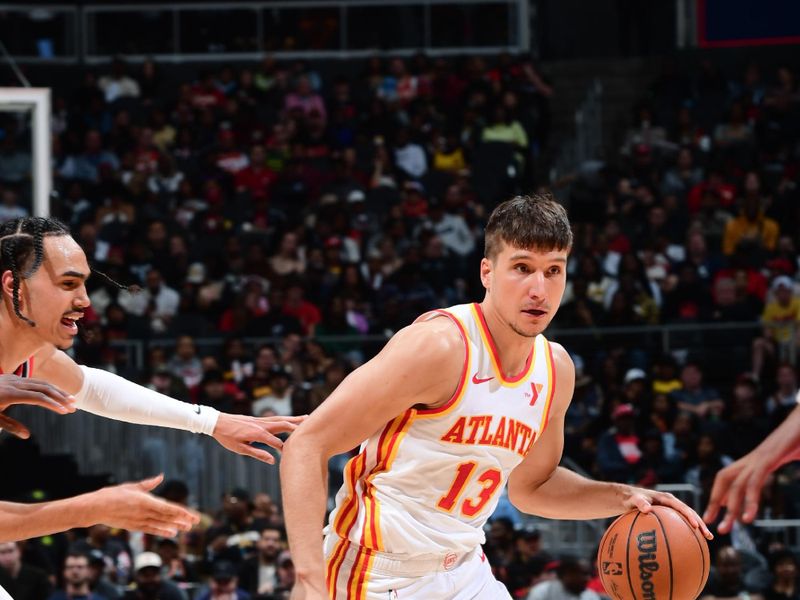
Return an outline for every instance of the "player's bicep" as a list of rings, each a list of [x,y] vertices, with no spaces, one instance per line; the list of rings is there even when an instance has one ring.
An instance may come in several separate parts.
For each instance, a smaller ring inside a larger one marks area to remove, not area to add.
[[[458,334],[454,337],[445,324],[421,323],[409,327],[398,333],[377,356],[351,373],[293,434],[292,438],[312,438],[316,447],[325,454],[332,455],[350,450],[375,433],[389,421],[417,404],[435,404],[445,402],[455,390],[463,363],[464,349]]]

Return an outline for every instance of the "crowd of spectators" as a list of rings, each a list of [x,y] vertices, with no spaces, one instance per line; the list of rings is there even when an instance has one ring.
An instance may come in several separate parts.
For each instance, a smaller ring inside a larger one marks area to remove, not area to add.
[[[799,237],[800,93],[791,69],[749,64],[727,76],[709,59],[688,72],[667,61],[634,114],[619,151],[585,165],[563,181],[545,181],[552,87],[531,61],[519,57],[432,59],[420,55],[410,59],[367,59],[358,75],[323,72],[302,61],[203,70],[187,81],[167,79],[151,60],[135,70],[118,60],[108,72],[87,68],[75,88],[55,91],[52,123],[57,216],[69,223],[97,273],[90,281],[91,300],[76,353],[80,362],[117,371],[175,397],[252,415],[309,413],[390,335],[430,308],[481,299],[477,268],[486,217],[497,201],[550,183],[569,206],[575,233],[567,290],[553,329],[576,361],[576,393],[567,418],[566,454],[574,465],[599,478],[645,485],[688,482],[700,490],[702,507],[717,469],[751,450],[791,410],[798,387],[796,355],[800,341]],[[217,599],[239,587],[236,597],[280,598],[293,577],[279,511],[265,495],[238,489],[194,532],[178,541],[142,539],[100,528],[23,545],[29,563],[43,567],[64,595],[110,596],[133,583],[130,598],[178,597],[187,590]],[[511,512],[510,521],[496,520],[488,534],[487,553],[502,580],[533,599],[595,596],[591,568],[582,559],[559,556]],[[737,584],[774,598],[798,598],[787,573],[797,565],[750,529],[738,527],[714,546],[717,564],[708,597],[723,596]],[[17,121],[4,116],[0,154],[0,219],[24,215],[28,160]],[[691,352],[660,352],[660,340],[612,333],[603,328],[661,324],[697,326]],[[771,478],[761,514],[768,517],[798,517],[795,468],[790,465]],[[147,340],[147,364],[137,370],[113,341]],[[1,566],[26,581],[45,581],[29,569],[20,571],[14,549],[4,547]],[[709,324],[740,323],[736,329],[703,330]],[[198,339],[221,336],[224,346],[201,345]]]

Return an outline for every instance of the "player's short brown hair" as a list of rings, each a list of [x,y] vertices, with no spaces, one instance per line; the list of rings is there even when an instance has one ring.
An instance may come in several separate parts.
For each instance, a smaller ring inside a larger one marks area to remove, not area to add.
[[[554,250],[569,250],[573,242],[573,236],[567,213],[563,206],[554,199],[550,193],[538,193],[533,195],[517,196],[497,206],[490,216],[485,232],[485,247],[484,256],[493,261],[506,243],[522,249],[548,252]]]

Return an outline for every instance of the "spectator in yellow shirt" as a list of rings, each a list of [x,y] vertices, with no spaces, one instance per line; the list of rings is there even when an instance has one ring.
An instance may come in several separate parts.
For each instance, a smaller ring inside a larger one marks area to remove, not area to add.
[[[738,217],[728,222],[725,229],[723,240],[723,253],[728,256],[732,255],[740,244],[744,243],[753,246],[755,250],[774,252],[779,235],[779,227],[776,221],[765,216],[762,212],[760,198],[749,196],[744,199],[742,209]]]
[[[776,277],[771,286],[773,297],[766,305],[762,314],[762,321],[764,328],[762,336],[757,338],[753,341],[752,364],[752,373],[758,377],[761,373],[767,356],[771,358],[777,354],[780,361],[785,361],[790,357],[793,344],[800,347],[800,298],[794,292],[794,281],[786,275]]]

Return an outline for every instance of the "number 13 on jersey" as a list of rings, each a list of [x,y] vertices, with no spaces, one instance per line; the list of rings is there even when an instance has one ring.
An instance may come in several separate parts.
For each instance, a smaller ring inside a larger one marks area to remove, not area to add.
[[[471,481],[475,480],[484,487],[475,498],[466,498],[460,504],[460,513],[466,517],[473,517],[483,509],[498,489],[502,480],[502,474],[498,469],[490,468],[484,471],[474,478],[474,474],[478,466],[475,461],[468,461],[458,466],[452,483],[447,493],[441,497],[436,507],[445,512],[452,512],[462,496],[467,485]]]

